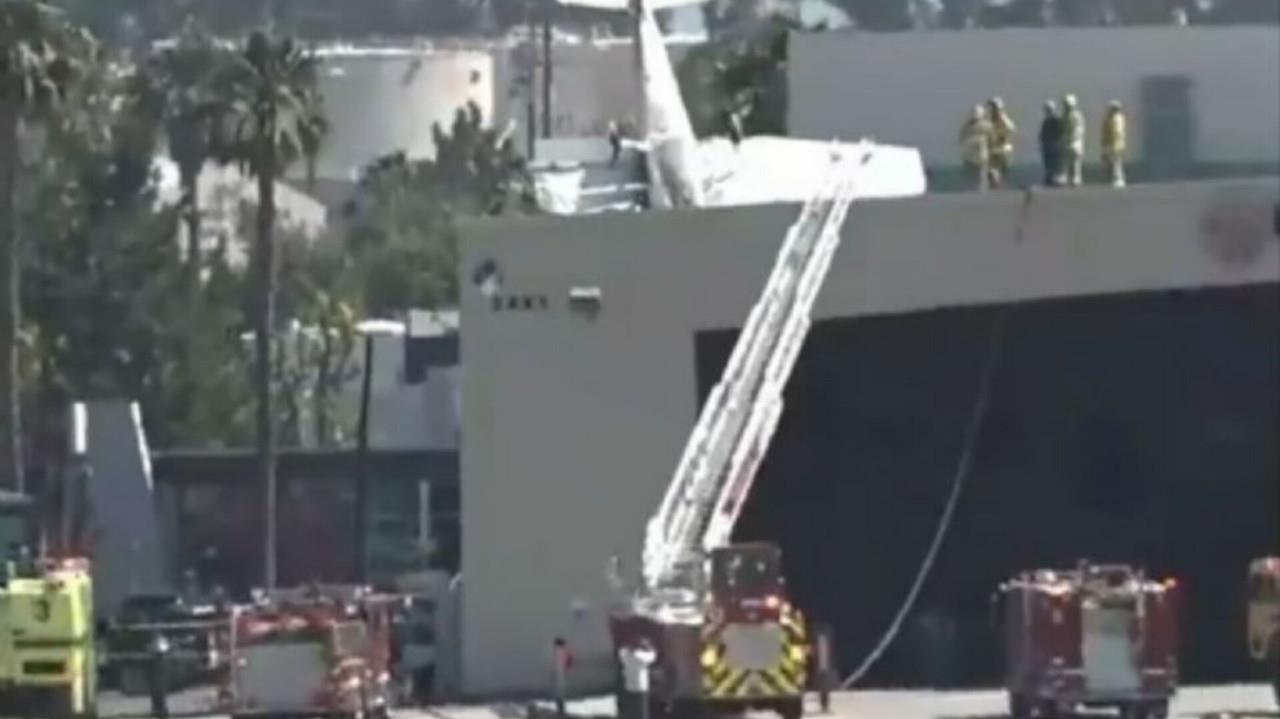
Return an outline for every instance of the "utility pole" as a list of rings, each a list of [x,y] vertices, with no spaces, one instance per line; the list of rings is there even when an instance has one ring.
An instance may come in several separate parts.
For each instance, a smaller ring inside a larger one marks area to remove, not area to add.
[[[543,24],[542,31],[543,61],[544,65],[543,72],[543,137],[547,139],[552,138],[552,117],[553,47],[552,31],[553,9],[555,0],[542,0],[543,6]]]
[[[536,22],[532,4],[533,0],[528,0],[525,5],[526,20],[528,36],[524,47],[525,53],[524,59],[526,67],[526,136],[527,142],[526,153],[529,160],[535,159],[535,152],[537,132],[537,118],[536,103],[538,55],[535,44],[536,28]]]

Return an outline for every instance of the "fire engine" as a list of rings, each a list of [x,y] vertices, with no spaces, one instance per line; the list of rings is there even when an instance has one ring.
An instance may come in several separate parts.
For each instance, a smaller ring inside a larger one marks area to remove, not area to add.
[[[398,600],[391,596],[375,594],[363,587],[311,587],[263,594],[256,603],[231,610],[230,669],[220,693],[222,708],[234,717],[291,715],[367,717],[388,715],[392,698],[390,629],[392,612]]]
[[[1249,568],[1247,642],[1251,658],[1267,667],[1274,687],[1277,703],[1280,704],[1280,557],[1260,558],[1252,562]]]
[[[1002,585],[996,596],[1003,618],[1007,684],[1011,713],[1017,719],[1034,716],[1054,717],[1081,707],[1117,707],[1127,719],[1165,718],[1178,678],[1178,635],[1179,589],[1175,580],[1154,581],[1129,566],[1081,563],[1076,568],[1063,571],[1045,569],[1025,572]]]
[[[662,501],[645,528],[641,585],[611,616],[611,633],[618,656],[647,644],[656,651],[649,691],[651,716],[689,716],[711,710],[771,709],[787,719],[801,716],[808,677],[808,639],[803,615],[788,596],[779,547],[767,544],[731,545],[731,533],[780,418],[783,392],[810,325],[812,308],[840,241],[840,229],[858,189],[856,180],[870,153],[862,145],[852,149],[833,151],[822,190],[807,202],[785,238],[760,299],[751,310],[721,378],[704,405]],[[619,707],[638,705],[625,694],[620,681]]]

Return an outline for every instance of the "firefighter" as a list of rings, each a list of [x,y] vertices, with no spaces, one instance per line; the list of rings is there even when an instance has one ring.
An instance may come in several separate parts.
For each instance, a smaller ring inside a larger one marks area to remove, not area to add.
[[[1109,103],[1101,128],[1102,161],[1105,168],[1111,185],[1117,188],[1125,186],[1124,164],[1127,147],[1127,123],[1120,101],[1114,100]]]
[[[727,133],[732,144],[736,148],[740,145],[745,136],[745,132],[742,119],[740,112],[731,108],[726,108],[725,113]]]
[[[992,126],[983,105],[975,105],[969,118],[961,129],[960,140],[964,150],[965,163],[980,191],[986,190],[989,178],[990,150],[992,135]]]
[[[620,130],[616,122],[612,121],[608,125],[608,141],[610,145],[611,151],[610,167],[615,166],[620,158],[622,147],[622,138]]]
[[[624,647],[619,650],[619,658],[622,668],[626,702],[630,706],[618,707],[619,719],[649,719],[651,669],[656,659],[656,653],[647,638],[642,638],[637,645]]]
[[[1014,148],[1014,138],[1017,128],[1000,97],[993,97],[988,102],[987,110],[992,129],[990,151],[989,184],[995,188],[1002,186],[1008,174]]]
[[[1083,161],[1085,154],[1085,136],[1086,132],[1084,116],[1080,110],[1076,96],[1068,93],[1063,99],[1062,126],[1062,136],[1063,158],[1067,184],[1076,188],[1083,184]]]
[[[830,714],[830,693],[836,681],[836,675],[832,653],[832,631],[830,627],[825,625],[817,628],[815,640],[816,681],[818,686],[820,707],[823,714]]]
[[[567,716],[566,698],[568,673],[572,666],[573,658],[566,641],[563,637],[556,636],[553,643],[554,698],[556,710],[556,716],[562,719]]]
[[[1059,186],[1062,181],[1062,137],[1063,133],[1062,120],[1057,104],[1054,100],[1047,100],[1044,106],[1044,115],[1039,132],[1039,141],[1041,157],[1044,170],[1044,184],[1049,187]]]
[[[154,632],[148,647],[148,686],[150,695],[151,715],[157,719],[168,719],[169,715],[167,701],[168,686],[167,665],[170,648],[169,642],[162,632]]]

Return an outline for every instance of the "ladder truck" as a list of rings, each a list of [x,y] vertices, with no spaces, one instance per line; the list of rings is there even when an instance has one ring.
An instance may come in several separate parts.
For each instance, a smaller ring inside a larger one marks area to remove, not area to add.
[[[720,379],[704,405],[661,503],[645,528],[640,587],[611,615],[611,635],[617,657],[645,646],[655,653],[648,699],[651,718],[686,717],[723,711],[773,710],[785,719],[801,717],[808,672],[808,640],[803,616],[788,598],[779,547],[765,543],[731,544],[731,534],[782,412],[783,392],[809,328],[813,307],[840,241],[840,229],[858,189],[857,178],[872,154],[870,144],[834,146],[822,189],[806,203],[787,234],[759,300],[751,310]],[[635,707],[635,700],[619,689],[619,706]]]

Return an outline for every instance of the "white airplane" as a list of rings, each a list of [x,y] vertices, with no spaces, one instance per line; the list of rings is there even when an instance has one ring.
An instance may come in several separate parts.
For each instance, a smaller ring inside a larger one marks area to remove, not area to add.
[[[722,137],[701,141],[695,136],[654,11],[701,3],[706,0],[557,0],[560,4],[632,13],[639,98],[638,109],[640,144],[645,147],[650,208],[729,206],[776,202],[802,202],[817,190],[822,175],[812,170],[825,164],[831,142],[785,137],[753,136],[736,146]],[[923,194],[926,186],[922,162],[917,149],[866,143],[871,150],[860,195],[864,197],[899,197]]]
[[[654,207],[698,206],[703,204],[700,178],[697,171],[697,141],[655,16],[653,11],[700,3],[706,0],[558,0],[559,4],[630,12],[633,16],[637,71],[643,101],[639,109],[641,138],[648,150],[646,154],[650,187],[650,204]]]

